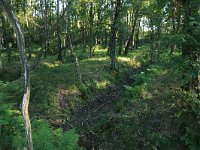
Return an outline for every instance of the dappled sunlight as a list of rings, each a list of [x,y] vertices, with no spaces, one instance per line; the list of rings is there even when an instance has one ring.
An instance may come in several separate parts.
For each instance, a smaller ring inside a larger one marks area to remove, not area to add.
[[[36,58],[37,55],[36,54],[32,54],[31,56],[32,58]]]
[[[82,62],[95,61],[106,61],[110,59],[107,57],[101,57],[99,58],[90,58],[86,60],[82,60]]]
[[[135,59],[135,57],[118,57],[118,61],[122,63],[126,63],[131,66],[136,67],[138,67],[142,64],[140,62]]]
[[[199,99],[200,81],[198,52],[200,43],[200,28],[199,11],[200,0],[173,0],[169,1],[165,0],[75,0],[25,0],[0,0],[0,10],[4,10],[0,18],[0,138],[0,150],[18,149],[53,150],[103,149],[112,150],[120,150],[139,149],[143,150],[156,149],[164,150],[169,149],[189,149],[200,150],[200,103]],[[27,106],[28,110],[24,107],[27,113],[20,114],[21,106]]]
[[[59,62],[51,63],[47,62],[43,62],[41,63],[50,68],[54,68],[60,66],[62,64]]]
[[[100,52],[105,53],[107,50],[107,48],[102,48],[102,46],[98,45],[96,46],[95,47],[95,52]]]
[[[96,85],[97,88],[100,89],[105,89],[107,86],[111,85],[111,82],[107,80],[103,80],[105,81],[95,81]]]
[[[154,67],[155,68],[148,68],[147,71],[151,73],[153,75],[164,75],[168,73],[168,70],[167,69],[163,69]]]
[[[72,86],[68,88],[67,91],[69,95],[80,95],[80,91],[77,86]]]

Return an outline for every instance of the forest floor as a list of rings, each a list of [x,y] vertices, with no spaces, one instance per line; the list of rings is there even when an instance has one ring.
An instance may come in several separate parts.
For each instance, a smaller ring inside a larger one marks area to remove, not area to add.
[[[190,111],[189,99],[184,100],[183,95],[180,91],[180,77],[178,63],[173,60],[179,60],[179,53],[175,54],[169,60],[169,54],[165,53],[161,54],[160,61],[151,64],[146,61],[148,55],[146,47],[131,51],[127,57],[122,56],[118,57],[117,71],[113,72],[109,69],[110,61],[104,48],[97,46],[95,49],[93,58],[88,58],[88,53],[84,49],[78,48],[81,52],[77,54],[80,61],[81,72],[83,77],[83,83],[79,83],[76,77],[75,67],[70,58],[70,53],[67,53],[66,62],[55,61],[57,56],[50,56],[46,59],[42,59],[39,66],[35,70],[31,72],[31,95],[30,112],[32,120],[37,119],[42,119],[46,120],[55,128],[60,127],[66,130],[75,128],[80,136],[80,146],[87,150],[93,149],[96,150],[102,149],[111,150],[156,149],[168,150],[175,149],[179,150],[188,149],[185,146],[185,141],[189,140],[187,136],[186,127],[196,127],[199,123]],[[18,79],[20,72],[18,56],[16,55],[12,61],[12,65],[8,64],[4,71],[0,76],[3,81],[0,85],[10,87],[3,91],[9,95],[9,101],[17,100],[18,106],[20,105],[23,91],[23,82]],[[8,76],[11,72],[16,75],[11,78]]]
[[[68,129],[73,128],[77,128],[81,137],[80,145],[85,149],[92,149],[96,150],[101,149],[116,149],[120,150],[125,149],[155,149],[159,148],[164,149],[186,149],[182,145],[179,139],[182,131],[181,126],[183,122],[178,119],[177,114],[180,113],[179,110],[176,110],[176,105],[172,102],[167,102],[162,98],[171,90],[176,89],[178,85],[174,82],[176,78],[168,77],[172,74],[167,74],[168,71],[165,65],[143,65],[142,66],[135,68],[134,67],[128,70],[119,82],[106,88],[106,92],[100,95],[96,95],[85,105],[79,108],[72,116],[64,128]]]
[[[97,95],[92,98],[89,103],[84,106],[80,108],[73,114],[72,113],[72,118],[67,123],[65,128],[68,129],[76,127],[80,128],[81,139],[80,144],[86,149],[99,149],[106,148],[106,150],[108,145],[109,147],[109,143],[102,143],[101,138],[95,133],[94,128],[98,123],[101,116],[107,113],[114,113],[114,107],[113,107],[118,100],[122,97],[124,90],[124,85],[128,85],[134,82],[134,79],[130,78],[130,74],[136,74],[144,69],[144,67],[138,67],[126,73],[125,77],[121,82],[114,84],[116,85],[111,85],[107,88],[105,93]]]

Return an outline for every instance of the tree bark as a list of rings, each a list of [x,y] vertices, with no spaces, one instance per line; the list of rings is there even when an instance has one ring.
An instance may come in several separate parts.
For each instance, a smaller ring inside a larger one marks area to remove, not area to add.
[[[172,34],[175,35],[176,33],[176,23],[175,25],[176,21],[176,13],[175,8],[176,10],[176,5],[174,1],[172,1],[172,13],[171,11],[172,15]],[[172,42],[170,46],[170,51],[171,49],[170,53],[173,54],[175,51],[176,47],[176,43],[174,42]]]
[[[117,27],[117,23],[119,19],[119,16],[121,4],[121,0],[116,0],[116,4],[114,17],[113,22],[111,28],[110,40],[109,51],[111,62],[111,68],[112,70],[116,70],[116,54],[115,50],[116,46],[116,37]]]
[[[140,21],[142,20],[138,20],[138,25],[135,37],[135,40],[134,45],[135,43],[134,48],[137,49],[138,49],[139,44],[139,40],[140,28]]]
[[[93,39],[94,41],[93,36],[93,17],[94,19],[93,10],[93,2],[90,2],[89,18],[89,22],[90,26],[89,33],[90,38],[89,47],[89,52],[90,50],[89,55],[90,59],[93,55],[93,49],[92,51],[93,43]]]
[[[46,58],[48,53],[49,45],[49,36],[48,21],[48,5],[47,0],[44,0],[45,9],[44,12],[44,18],[45,16],[44,20],[45,24],[44,22],[45,30],[45,35],[44,33],[45,37],[44,36],[45,39],[45,45],[44,43],[45,47],[44,57]]]
[[[3,47],[2,44],[2,37],[3,39],[2,30],[2,25],[0,23],[0,73],[2,73],[3,66],[2,65],[2,60],[1,55]]]
[[[139,13],[139,9],[137,9],[135,14],[134,21],[131,34],[126,44],[125,48],[124,55],[128,55],[129,51],[129,46],[130,48],[131,43],[133,40],[134,35],[136,26]]]
[[[27,41],[26,39],[28,47],[28,52],[29,56],[28,54],[28,59],[31,59],[32,57],[32,51],[31,38],[31,34],[29,28],[29,23],[28,20],[27,15],[26,11],[27,13],[26,8],[27,2],[28,1],[24,0],[24,16],[26,20],[26,27],[28,34]]]
[[[67,22],[66,24],[67,26],[67,34],[69,47],[72,55],[72,58],[76,68],[77,77],[80,83],[81,81],[82,83],[82,78],[80,68],[78,57],[77,57],[72,45],[71,36],[71,6],[72,0],[67,0],[67,20],[66,18]]]
[[[30,100],[30,80],[29,71],[29,67],[26,56],[25,52],[25,48],[24,35],[23,35],[21,27],[17,18],[11,9],[11,8],[7,0],[0,0],[0,2],[2,6],[6,12],[9,19],[16,33],[17,37],[17,42],[20,55],[20,59],[23,67],[24,77],[24,94],[22,104],[22,113],[25,125],[26,138],[27,148],[29,150],[33,150],[32,135],[31,130],[31,126],[28,109]]]
[[[59,11],[60,8],[59,5],[60,0],[57,0],[57,10],[56,15],[57,13],[57,42],[58,56],[58,60],[62,61],[62,54],[61,43],[60,30],[60,26]]]

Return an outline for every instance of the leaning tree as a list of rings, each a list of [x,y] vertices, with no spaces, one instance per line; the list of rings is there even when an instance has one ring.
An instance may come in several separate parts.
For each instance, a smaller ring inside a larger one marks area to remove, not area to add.
[[[22,104],[22,109],[21,109],[25,125],[26,139],[27,145],[27,149],[29,150],[33,150],[32,136],[31,131],[31,125],[28,110],[30,99],[30,84],[29,67],[25,51],[25,45],[24,36],[22,31],[21,26],[16,16],[12,10],[8,1],[6,0],[0,0],[0,3],[4,9],[16,33],[17,38],[17,42],[20,55],[20,60],[22,65],[24,76],[24,86],[25,84],[24,90],[24,94]]]

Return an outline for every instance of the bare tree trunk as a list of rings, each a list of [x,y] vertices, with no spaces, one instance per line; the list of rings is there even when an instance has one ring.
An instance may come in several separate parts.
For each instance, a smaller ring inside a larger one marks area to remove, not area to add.
[[[135,39],[134,45],[135,43],[134,48],[137,49],[138,49],[139,44],[139,40],[140,28],[140,21],[142,20],[138,20],[138,24],[136,33],[135,37],[134,41]]]
[[[3,68],[2,63],[1,53],[2,51],[3,46],[2,45],[2,36],[3,38],[2,31],[2,26],[0,24],[0,73],[1,73]]]
[[[114,70],[116,69],[116,54],[115,50],[116,46],[116,36],[117,28],[117,24],[119,17],[120,10],[121,4],[121,0],[116,0],[116,4],[114,17],[113,22],[111,28],[110,43],[109,47],[109,51],[111,62],[111,69]]]
[[[93,42],[93,17],[94,19],[93,10],[93,4],[94,3],[90,2],[90,6],[89,15],[90,16],[89,19],[90,28],[89,33],[90,38],[89,45],[89,52],[90,50],[89,55],[90,59],[93,55],[93,49],[92,51]]]
[[[45,48],[44,57],[46,58],[48,53],[49,45],[49,36],[48,21],[48,5],[47,0],[44,0],[45,10],[44,9],[44,14],[45,20],[44,18],[45,26],[45,35],[44,33],[45,37]]]
[[[77,77],[80,83],[81,81],[82,83],[82,78],[80,68],[79,62],[75,52],[72,45],[71,36],[71,5],[72,1],[71,0],[67,0],[67,8],[68,6],[67,11],[67,20],[66,18],[67,22],[67,34],[69,47],[73,58],[73,61],[75,65],[76,69]]]
[[[30,100],[30,82],[29,71],[29,67],[26,56],[25,52],[25,48],[24,35],[23,35],[21,27],[17,18],[11,9],[11,8],[7,0],[0,0],[0,2],[2,6],[6,12],[15,31],[17,36],[17,42],[19,50],[21,63],[22,63],[24,75],[24,84],[25,86],[23,99],[22,104],[22,113],[25,125],[26,136],[27,148],[29,150],[33,150],[32,136],[31,129],[31,125],[28,110],[28,108]]]
[[[29,24],[27,16],[27,15],[26,11],[27,13],[26,8],[27,2],[28,1],[24,0],[24,16],[26,20],[26,27],[28,34],[27,41],[26,39],[28,47],[28,52],[29,54],[28,59],[31,59],[32,57],[32,49],[31,40],[31,36],[29,28]]]
[[[154,44],[155,44],[155,40],[154,37],[155,39],[154,34],[155,34],[154,31],[153,25],[153,21],[154,20],[150,19],[150,28],[151,28],[149,32],[150,40],[150,50],[149,59],[150,63],[153,63],[154,61],[154,57],[153,59],[155,49]]]
[[[56,11],[57,17],[57,42],[58,56],[58,60],[62,61],[62,55],[61,44],[60,29],[60,25],[59,12],[60,6],[59,8],[60,4],[59,6],[60,0],[57,0],[57,13]]]
[[[122,50],[123,38],[124,38],[123,34],[124,34],[122,30],[120,28],[118,38],[119,47],[118,51],[118,55],[121,55],[122,54]]]
[[[161,51],[160,43],[161,39],[160,41],[162,33],[161,27],[162,25],[162,19],[158,19],[157,22],[157,40],[156,44],[157,54],[157,61],[159,62],[160,61],[160,57]],[[161,12],[160,13],[161,15]]]
[[[129,48],[131,44],[131,43],[133,40],[134,35],[136,26],[137,25],[137,21],[139,13],[139,9],[137,9],[135,13],[134,21],[131,34],[126,44],[125,48],[124,55],[127,55],[129,52]]]
[[[172,1],[172,34],[175,35],[176,33],[176,27],[175,23],[176,19],[175,21],[176,14],[176,10],[175,12],[176,6],[174,1]],[[170,52],[172,55],[175,51],[176,47],[176,43],[174,42],[172,42],[170,46],[170,50],[171,48]]]

